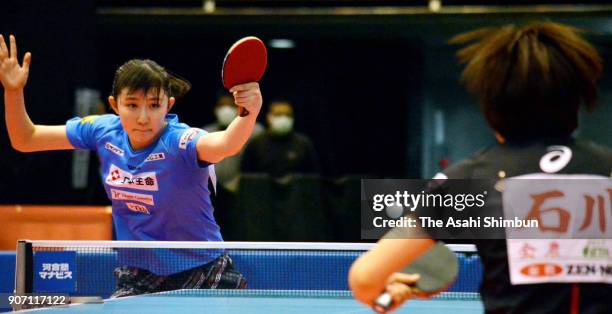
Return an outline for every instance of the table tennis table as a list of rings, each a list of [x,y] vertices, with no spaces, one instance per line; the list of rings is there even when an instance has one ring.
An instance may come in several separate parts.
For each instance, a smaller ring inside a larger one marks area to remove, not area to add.
[[[296,314],[317,313],[339,314],[344,313],[375,313],[370,309],[357,302],[348,291],[313,291],[263,290],[179,290],[169,292],[114,299],[106,299],[103,303],[95,304],[75,304],[61,307],[31,310],[37,313],[167,313],[177,314],[201,312],[211,314],[244,313],[292,313]],[[482,303],[478,300],[459,300],[434,299],[430,300],[413,300],[403,305],[396,313],[416,313],[439,314],[445,313],[462,314],[484,313]]]

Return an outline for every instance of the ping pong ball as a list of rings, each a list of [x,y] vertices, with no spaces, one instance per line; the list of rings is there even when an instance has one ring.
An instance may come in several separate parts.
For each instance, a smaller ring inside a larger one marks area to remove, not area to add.
[[[395,219],[401,217],[403,213],[403,207],[399,205],[395,205],[391,206],[387,206],[385,211],[387,216],[392,219]]]

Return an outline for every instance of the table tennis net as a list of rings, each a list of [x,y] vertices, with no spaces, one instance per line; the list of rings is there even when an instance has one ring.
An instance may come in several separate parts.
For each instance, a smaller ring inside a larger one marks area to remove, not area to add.
[[[235,269],[245,276],[248,290],[298,291],[313,291],[319,294],[323,292],[349,294],[347,279],[350,267],[354,260],[370,248],[373,244],[341,243],[307,243],[233,242],[101,241],[18,241],[16,276],[16,293],[42,293],[46,292],[67,293],[73,296],[101,296],[107,299],[116,289],[115,269],[122,266],[137,267],[161,276],[170,275],[206,264],[221,255],[228,254],[232,259]],[[435,298],[458,300],[471,300],[479,298],[478,289],[481,280],[482,266],[473,246],[467,245],[448,245],[458,257],[460,270],[457,281],[446,291]]]

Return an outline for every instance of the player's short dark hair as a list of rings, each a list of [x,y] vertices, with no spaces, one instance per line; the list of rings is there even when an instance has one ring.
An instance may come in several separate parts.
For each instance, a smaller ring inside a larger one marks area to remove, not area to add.
[[[186,80],[170,72],[152,60],[144,59],[132,59],[123,64],[117,70],[113,81],[112,92],[112,96],[117,97],[123,89],[127,88],[129,93],[139,90],[146,92],[150,90],[155,90],[159,92],[163,90],[169,97],[180,97],[187,93],[191,88],[191,84]]]
[[[533,22],[520,27],[511,25],[495,28],[485,28],[458,35],[449,41],[453,44],[470,44],[456,52],[459,62],[466,65],[460,78],[469,91],[479,98],[481,109],[491,127],[507,139],[527,139],[541,137],[557,137],[570,135],[578,125],[578,110],[581,105],[590,111],[596,106],[597,90],[596,83],[602,73],[602,60],[596,49],[579,34],[583,31],[572,27],[551,22]]]

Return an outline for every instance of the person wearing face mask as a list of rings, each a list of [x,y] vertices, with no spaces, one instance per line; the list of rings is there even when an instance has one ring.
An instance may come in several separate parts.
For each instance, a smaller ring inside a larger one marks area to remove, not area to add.
[[[221,187],[231,192],[235,192],[238,184],[240,173],[240,167],[242,152],[227,158],[215,165],[215,169],[218,181]],[[237,115],[237,110],[233,98],[227,95],[223,95],[218,98],[214,108],[214,114],[216,118],[216,121],[203,127],[207,132],[213,132],[222,131],[226,129],[228,125],[232,122]],[[253,132],[250,138],[251,139],[263,133],[264,128],[260,123],[256,123],[254,127]]]
[[[269,110],[266,118],[268,127],[265,133],[255,138],[249,143],[245,149],[242,160],[241,167],[241,172],[253,172],[268,173],[274,178],[282,178],[293,173],[319,173],[318,158],[312,141],[305,135],[294,131],[294,111],[292,105],[286,101],[275,101],[270,104]]]

